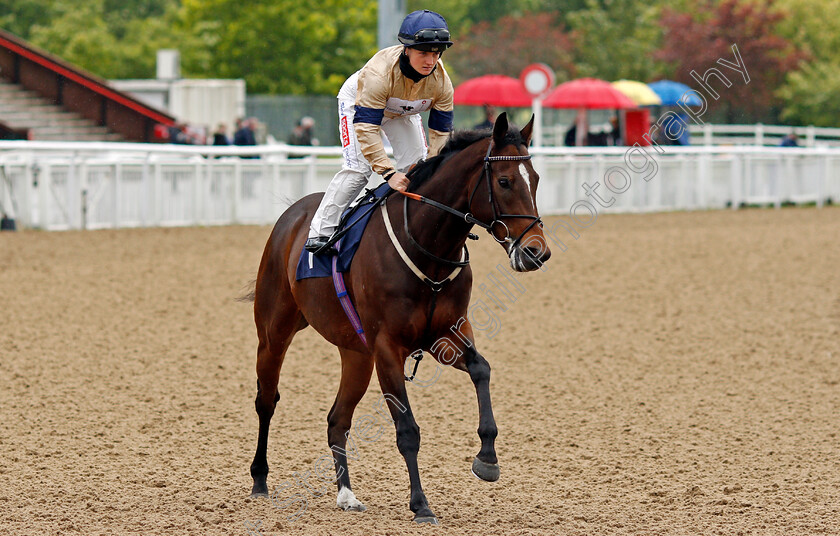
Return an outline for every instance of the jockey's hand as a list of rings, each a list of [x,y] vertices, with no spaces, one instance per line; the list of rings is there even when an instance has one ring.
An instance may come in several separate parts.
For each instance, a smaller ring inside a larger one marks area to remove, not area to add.
[[[405,191],[409,184],[409,180],[404,172],[397,172],[389,178],[387,182],[392,189],[399,191]]]

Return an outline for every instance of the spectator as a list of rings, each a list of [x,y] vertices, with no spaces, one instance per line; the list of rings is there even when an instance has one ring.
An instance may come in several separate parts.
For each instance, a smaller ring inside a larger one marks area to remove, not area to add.
[[[184,130],[187,137],[187,143],[197,145],[205,145],[207,137],[207,131],[206,127],[202,126],[197,126],[186,124]]]
[[[169,142],[175,144],[190,144],[189,138],[186,131],[186,124],[180,122],[176,122],[176,123],[169,127],[168,132],[169,138]]]
[[[257,145],[254,130],[254,122],[253,118],[249,118],[243,119],[237,121],[239,129],[234,134],[233,144],[239,146],[253,146]],[[258,158],[258,155],[248,155],[241,158],[250,158],[248,159]]]
[[[792,131],[792,132],[784,136],[780,144],[780,147],[799,147],[798,140],[796,133]]]
[[[496,112],[495,107],[489,104],[485,103],[484,106],[485,120],[480,123],[476,124],[474,127],[475,130],[492,130],[495,120],[496,116]]]
[[[253,128],[252,121],[250,118],[237,120],[238,128],[234,135],[233,144],[239,146],[253,146],[257,145]]]
[[[227,135],[227,131],[225,123],[219,123],[216,130],[213,134],[213,146],[224,146],[231,145],[231,140]]]
[[[576,146],[577,126],[575,122],[567,131],[564,137],[564,145],[570,147]]]
[[[313,137],[312,129],[313,129],[315,123],[313,118],[306,116],[301,118],[290,136],[289,141],[289,145],[308,146],[315,146],[319,145],[319,141]]]
[[[609,121],[611,126],[611,130],[607,134],[607,144],[611,146],[620,146],[624,145],[623,141],[621,137],[621,128],[619,120],[617,116],[612,116]]]
[[[0,231],[16,231],[16,224],[14,219],[10,216],[3,212],[2,214],[2,218],[0,218]]]
[[[659,145],[666,146],[686,146],[690,145],[690,135],[687,123],[687,117],[683,114],[675,114],[669,111],[666,117],[659,119],[657,131],[653,141]]]

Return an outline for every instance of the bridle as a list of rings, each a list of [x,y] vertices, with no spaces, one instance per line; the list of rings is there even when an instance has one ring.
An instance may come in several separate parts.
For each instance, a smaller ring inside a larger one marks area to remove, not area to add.
[[[418,278],[431,288],[432,292],[427,319],[426,333],[430,331],[438,294],[447,283],[455,279],[462,269],[469,264],[469,254],[466,245],[464,245],[460,261],[454,261],[437,256],[421,246],[410,233],[408,222],[408,200],[412,199],[429,205],[454,215],[468,223],[482,227],[499,243],[507,243],[507,250],[509,254],[519,243],[524,235],[537,224],[541,224],[541,217],[522,214],[505,214],[498,209],[492,186],[492,163],[500,161],[525,161],[531,159],[531,155],[503,156],[490,156],[494,145],[491,137],[484,160],[483,173],[488,191],[488,200],[493,212],[493,219],[489,224],[475,218],[471,212],[465,213],[436,201],[412,192],[400,192],[404,197],[404,230],[411,243],[425,255],[441,263],[455,267],[448,277],[439,281],[433,281],[420,270],[407,255],[394,234],[384,200],[381,202],[385,226],[392,243],[403,261]],[[520,235],[512,239],[509,228],[501,218],[528,218],[533,220]],[[411,376],[405,376],[406,381],[413,381],[423,355],[422,351],[413,352],[411,356],[415,361],[414,370]],[[468,209],[472,211],[472,204],[482,180],[478,179],[470,195]],[[499,226],[503,227],[505,236],[500,240],[493,231]],[[478,238],[470,233],[470,237]]]
[[[524,235],[536,225],[542,223],[540,216],[535,216],[523,214],[509,214],[501,213],[498,209],[492,186],[492,176],[491,163],[495,161],[525,161],[531,159],[531,155],[501,156],[490,156],[493,146],[493,140],[491,139],[484,160],[484,174],[486,181],[489,197],[488,201],[493,211],[493,219],[489,225],[482,225],[498,243],[508,243],[508,251],[517,246]],[[510,230],[501,218],[525,218],[533,220],[519,235],[516,239],[512,239],[510,235]],[[505,236],[501,239],[497,238],[493,230],[497,224],[501,225],[504,229]],[[477,192],[480,181],[477,182],[470,197],[469,207],[471,208],[473,200]]]
[[[416,247],[424,254],[439,262],[455,266],[466,266],[469,262],[468,256],[465,261],[453,261],[445,259],[433,254],[418,244],[409,231],[408,225],[407,200],[412,199],[429,205],[454,215],[468,223],[482,227],[499,243],[506,243],[508,253],[517,246],[525,234],[537,224],[542,224],[540,217],[526,214],[507,214],[500,211],[497,205],[492,186],[492,172],[491,163],[499,161],[526,161],[531,159],[531,155],[516,155],[490,156],[494,145],[491,137],[484,160],[484,169],[483,173],[488,191],[488,201],[493,212],[493,218],[490,223],[486,223],[474,217],[471,211],[465,213],[436,201],[412,192],[400,192],[405,198],[404,217],[405,231],[411,242]],[[509,228],[501,218],[527,218],[533,220],[514,240],[511,236]],[[468,209],[471,210],[475,196],[482,181],[478,180],[470,195]],[[493,231],[501,226],[505,236],[500,240]]]

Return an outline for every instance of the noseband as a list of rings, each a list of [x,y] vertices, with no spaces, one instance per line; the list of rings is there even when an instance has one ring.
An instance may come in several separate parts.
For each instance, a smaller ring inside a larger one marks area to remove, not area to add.
[[[541,223],[541,217],[523,214],[509,214],[503,213],[498,209],[492,186],[492,162],[503,161],[526,161],[532,159],[531,155],[513,155],[494,156],[490,155],[494,145],[491,137],[484,160],[484,176],[488,191],[488,201],[493,212],[493,219],[489,224],[475,218],[471,212],[464,213],[446,205],[414,193],[406,192],[401,192],[405,197],[425,203],[452,214],[462,219],[466,222],[484,228],[498,243],[506,243],[508,251],[517,246],[525,234],[536,225]],[[526,218],[534,220],[514,240],[511,236],[509,228],[501,218]],[[473,201],[482,181],[478,180],[471,193],[468,208],[472,210]],[[445,263],[456,265],[459,261],[449,261],[438,257],[421,248],[425,254]],[[503,229],[504,238],[499,239],[493,231],[497,228]],[[406,232],[407,230],[407,209],[406,212]]]
[[[488,201],[493,211],[493,219],[489,224],[485,224],[475,219],[476,223],[487,230],[496,241],[500,243],[507,243],[508,252],[517,246],[524,235],[532,228],[536,225],[541,223],[540,217],[522,214],[507,214],[503,213],[498,209],[492,186],[492,171],[491,166],[492,162],[501,161],[525,161],[531,159],[531,155],[501,156],[490,156],[494,144],[491,137],[484,160],[484,174],[488,191]],[[501,218],[523,218],[534,219],[515,240],[511,238],[510,231],[508,227]],[[493,231],[497,225],[504,229],[504,237],[500,240]],[[480,181],[478,181],[471,194],[468,207],[471,209],[473,200],[477,192]]]

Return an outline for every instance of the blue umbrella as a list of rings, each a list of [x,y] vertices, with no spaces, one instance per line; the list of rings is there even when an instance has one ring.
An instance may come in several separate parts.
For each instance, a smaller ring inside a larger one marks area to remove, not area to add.
[[[677,105],[681,102],[685,103],[689,106],[701,106],[702,102],[696,94],[691,93],[684,99],[681,97],[687,92],[692,91],[692,88],[684,84],[678,82],[667,80],[661,80],[647,85],[661,98],[663,106],[673,106]]]

